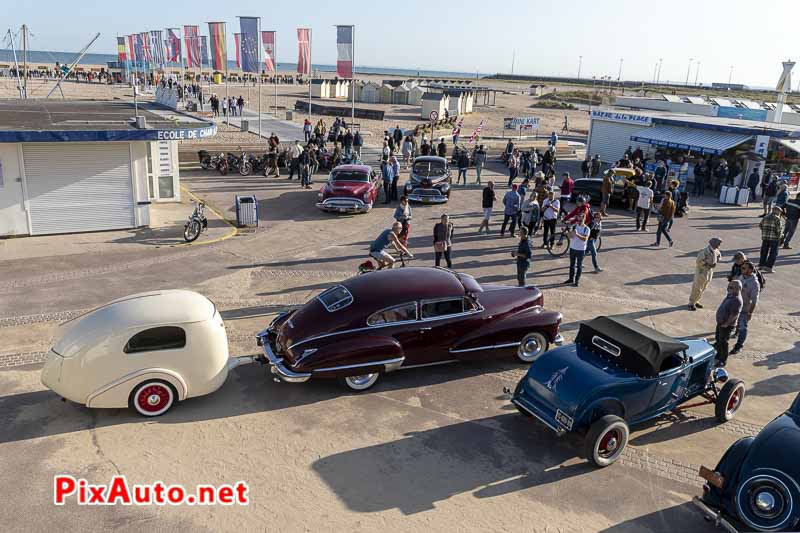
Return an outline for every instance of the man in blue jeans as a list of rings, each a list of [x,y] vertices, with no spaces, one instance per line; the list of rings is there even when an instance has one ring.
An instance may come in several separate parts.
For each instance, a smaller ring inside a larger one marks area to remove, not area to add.
[[[570,232],[570,260],[569,279],[564,282],[564,284],[571,284],[578,288],[582,271],[582,266],[590,233],[590,229],[586,224],[585,217],[579,217],[577,226]]]
[[[592,220],[589,225],[590,233],[589,238],[587,241],[587,247],[586,251],[590,254],[593,266],[596,273],[599,273],[603,271],[597,260],[597,249],[598,241],[602,228],[602,215],[598,212],[592,214]]]
[[[748,325],[751,320],[758,303],[761,287],[755,272],[755,268],[752,262],[746,260],[741,266],[741,274],[737,279],[741,282],[742,286],[741,294],[743,305],[737,321],[738,334],[736,342],[733,348],[730,352],[730,355],[737,355],[742,349],[747,337]]]
[[[528,236],[527,228],[521,226],[520,231],[520,239],[517,250],[517,251],[511,254],[516,260],[518,286],[522,287],[526,285],[526,273],[530,267],[532,256],[532,250]]]

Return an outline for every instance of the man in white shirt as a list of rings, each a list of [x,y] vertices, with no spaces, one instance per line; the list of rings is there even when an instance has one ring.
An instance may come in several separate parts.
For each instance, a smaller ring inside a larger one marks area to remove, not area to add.
[[[564,282],[564,284],[572,284],[578,288],[582,270],[582,266],[587,246],[587,242],[590,234],[590,228],[586,224],[585,217],[579,217],[578,223],[570,234],[570,260],[569,279]]]
[[[543,232],[543,243],[542,248],[546,248],[548,244],[552,245],[555,240],[556,224],[560,208],[560,201],[555,198],[555,194],[553,190],[549,190],[547,198],[543,202],[541,208],[544,229]]]
[[[636,222],[636,230],[647,231],[647,224],[654,195],[654,191],[652,189],[652,182],[649,178],[643,186],[637,186],[636,188],[638,192],[637,211]]]

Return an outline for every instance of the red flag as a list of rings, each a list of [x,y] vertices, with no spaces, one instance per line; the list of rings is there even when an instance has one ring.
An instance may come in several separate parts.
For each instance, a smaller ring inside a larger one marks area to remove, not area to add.
[[[241,56],[240,52],[241,48],[241,33],[234,33],[235,42],[236,58],[236,67],[241,69]]]
[[[198,26],[194,25],[184,25],[184,38],[186,46],[186,50],[187,68],[201,67],[199,44],[199,35]]]
[[[469,143],[473,143],[478,136],[479,136],[482,129],[482,127],[484,123],[483,119],[482,119],[479,125],[473,133],[469,141]]]
[[[276,61],[274,57],[275,51],[275,31],[262,31],[261,33],[265,56],[265,72],[277,72],[275,67]]]
[[[337,75],[343,78],[353,78],[353,40],[354,26],[337,26]]]
[[[311,76],[311,30],[307,28],[297,28],[298,44],[298,54],[297,72],[304,75]]]
[[[135,36],[133,35],[129,35],[127,36],[128,44],[128,48],[130,52],[130,57],[128,58],[132,61],[135,61],[140,59],[136,57],[135,48]]]

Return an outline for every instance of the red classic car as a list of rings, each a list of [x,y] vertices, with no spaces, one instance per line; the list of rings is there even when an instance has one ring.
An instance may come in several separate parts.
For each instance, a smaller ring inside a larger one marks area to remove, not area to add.
[[[377,198],[380,187],[376,174],[369,165],[340,165],[333,169],[326,184],[319,190],[317,207],[324,211],[342,213],[364,213],[370,210]]]
[[[273,374],[285,382],[304,382],[312,378],[338,378],[349,388],[356,391],[365,390],[374,385],[382,373],[400,369],[450,362],[514,356],[524,364],[532,361],[553,344],[560,344],[563,340],[559,333],[561,313],[544,310],[542,292],[534,286],[518,287],[479,284],[472,276],[441,268],[408,267],[374,272],[351,278],[326,290],[299,309],[279,314],[266,329],[257,335],[258,343],[264,349],[260,361],[269,365]]]

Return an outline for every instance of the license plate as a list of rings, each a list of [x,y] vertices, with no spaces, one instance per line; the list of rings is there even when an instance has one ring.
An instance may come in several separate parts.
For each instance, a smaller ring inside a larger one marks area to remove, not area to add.
[[[558,409],[555,416],[556,421],[563,426],[568,430],[571,430],[573,425],[573,419],[565,413]]]
[[[430,203],[430,198],[426,197],[423,198],[423,203]]]

